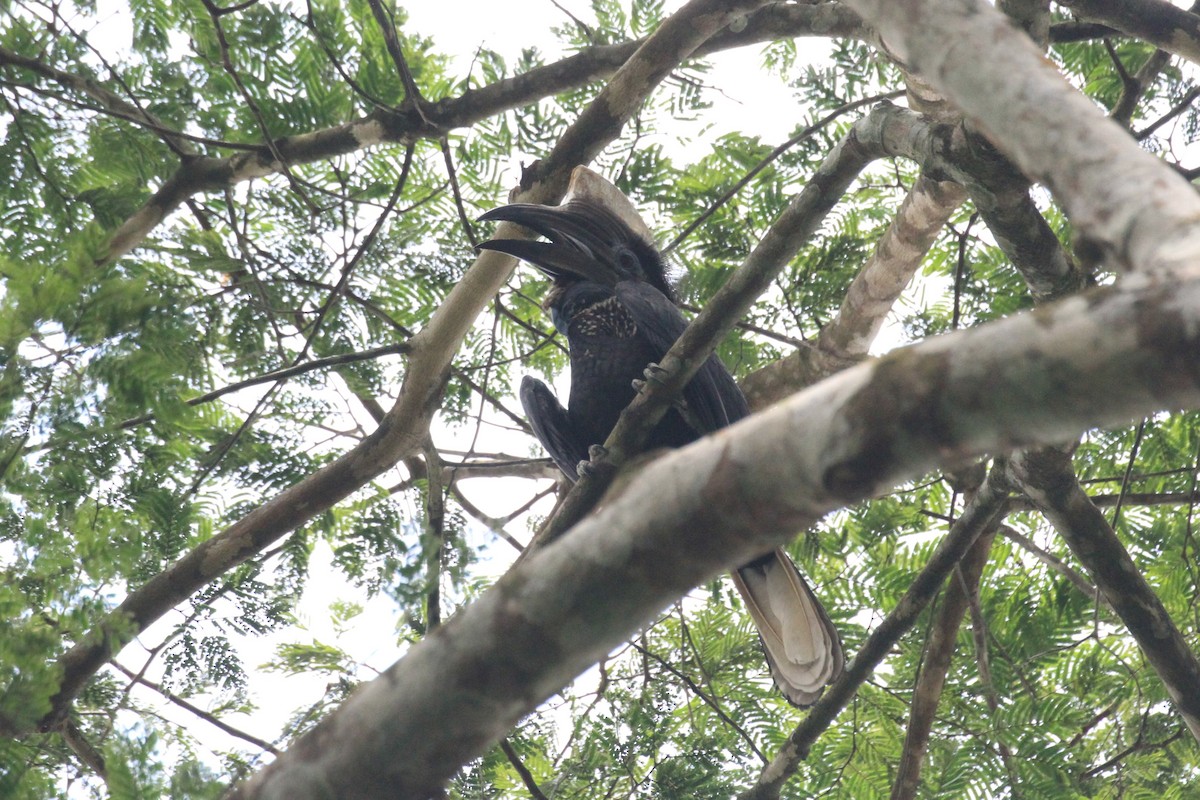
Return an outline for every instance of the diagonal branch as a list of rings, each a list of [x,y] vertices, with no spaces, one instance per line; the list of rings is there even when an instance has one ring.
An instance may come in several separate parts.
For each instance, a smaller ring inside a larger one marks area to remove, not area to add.
[[[1098,602],[1111,611],[1111,607],[1099,590],[1074,568],[1053,554],[1040,547],[1030,539],[1011,527],[1004,525],[999,529],[1003,535],[1069,581],[1079,591],[1092,602]]]
[[[24,56],[0,46],[0,66],[10,65],[26,69],[44,78],[51,80],[67,89],[95,100],[103,111],[116,117],[134,122],[158,133],[167,144],[178,153],[185,156],[195,155],[195,150],[186,134],[168,127],[157,117],[109,90],[94,79],[69,73],[51,66],[37,59]]]
[[[763,408],[850,365],[864,356],[894,304],[921,264],[923,258],[950,216],[964,198],[963,190],[951,182],[939,182],[923,175],[905,198],[867,263],[853,280],[838,312],[821,330],[814,345],[802,344],[793,353],[746,376],[740,384],[752,409]]]
[[[988,645],[989,632],[979,597],[979,582],[977,578],[973,585],[969,585],[960,573],[958,582],[964,589],[970,607],[972,636],[975,647],[975,659],[980,681],[984,689],[985,700],[993,721],[993,729],[999,733],[1000,725],[998,715],[1001,705],[992,675]],[[1009,780],[1011,794],[1014,800],[1021,800],[1021,795],[1018,789],[1020,782],[1018,778],[1012,752],[1004,736],[998,735],[996,745]]]
[[[890,155],[915,160],[929,176],[952,180],[963,186],[1004,252],[1025,280],[1036,301],[1059,297],[1082,288],[1086,281],[1077,263],[1062,245],[1029,196],[1030,182],[989,145],[960,122],[942,123],[904,109],[896,109],[882,137]]]
[[[699,215],[688,223],[661,251],[665,254],[669,253],[685,240],[713,214],[745,188],[756,176],[790,149],[851,111],[902,95],[902,91],[897,91],[861,98],[843,105],[811,124],[783,143],[777,146]]]
[[[1162,603],[1134,563],[1104,516],[1090,500],[1079,484],[1071,465],[1070,454],[1054,447],[1021,452],[1011,463],[1011,476],[1045,515],[1090,573],[1109,604],[1121,618],[1155,670],[1194,737],[1200,742],[1200,659],[1193,653]]]
[[[1086,22],[1099,23],[1152,44],[1158,48],[1200,64],[1200,17],[1165,0],[1058,0],[1058,4],[1073,11],[1078,18]]]
[[[852,369],[700,441],[655,460],[566,537],[535,552],[433,635],[412,646],[407,655],[354,695],[230,798],[348,794],[358,797],[423,798],[436,791],[458,767],[483,753],[520,719],[693,587],[793,536],[830,511],[922,474],[936,466],[957,465],[1034,441],[1057,441],[1098,425],[1118,425],[1159,408],[1200,408],[1200,374],[1193,357],[1200,344],[1200,274],[1183,283],[1151,275],[914,346]],[[1002,507],[1003,488],[985,485],[975,500],[974,534]],[[920,587],[930,596],[941,580]],[[825,697],[839,697],[836,683]]]
[[[280,751],[275,745],[263,739],[240,730],[222,720],[218,716],[199,707],[172,692],[162,685],[154,682],[114,661],[114,666],[134,683],[142,685],[161,695],[165,700],[187,711],[231,736],[241,739],[266,752],[278,755]]]
[[[422,107],[425,102],[405,57],[394,22],[391,10],[384,7],[381,0],[368,0],[369,6],[382,33],[387,50],[392,59],[405,90],[405,102],[423,116]]]
[[[549,800],[541,789],[532,774],[521,760],[519,755],[506,738],[502,739],[499,746],[511,765],[518,774],[533,800]]]
[[[891,795],[892,800],[910,800],[918,796],[922,766],[939,701],[941,697],[957,641],[957,636],[973,595],[977,590],[995,532],[991,527],[976,539],[954,570],[957,579],[948,582],[929,635],[926,653],[920,667],[919,679],[915,688],[906,736]]]

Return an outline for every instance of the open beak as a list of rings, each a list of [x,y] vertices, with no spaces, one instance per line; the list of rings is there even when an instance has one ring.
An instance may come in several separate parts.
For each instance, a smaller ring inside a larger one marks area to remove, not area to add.
[[[548,206],[529,204],[512,204],[492,209],[479,217],[480,221],[507,221],[516,223],[546,238],[549,242],[532,241],[523,239],[493,239],[482,243],[477,247],[505,253],[521,259],[540,269],[552,278],[564,280],[588,280],[614,286],[620,278],[614,252],[615,246],[621,242],[623,233],[609,213],[600,207],[582,200],[574,200],[563,206]]]

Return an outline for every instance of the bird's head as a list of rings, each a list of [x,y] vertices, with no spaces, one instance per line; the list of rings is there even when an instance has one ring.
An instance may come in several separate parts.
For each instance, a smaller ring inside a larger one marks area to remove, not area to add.
[[[480,244],[479,248],[507,253],[530,263],[553,279],[559,291],[573,283],[588,281],[614,287],[619,281],[643,281],[653,286],[674,302],[675,296],[667,277],[663,259],[654,246],[605,206],[589,199],[575,198],[560,206],[514,204],[498,207],[481,215],[480,221],[507,221],[516,223],[546,238],[548,242],[519,239],[493,239]]]

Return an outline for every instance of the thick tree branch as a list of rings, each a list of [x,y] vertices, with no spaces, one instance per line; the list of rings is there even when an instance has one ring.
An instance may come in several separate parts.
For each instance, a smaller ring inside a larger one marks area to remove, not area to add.
[[[1200,742],[1200,660],[1191,650],[1160,600],[1146,581],[1104,516],[1088,498],[1074,474],[1069,453],[1055,447],[1023,452],[1013,458],[1010,467],[1012,477],[1049,520],[1093,578],[1109,604],[1120,617],[1159,676],[1193,736]]]
[[[1099,23],[1152,44],[1158,48],[1200,64],[1200,17],[1165,0],[1057,0],[1058,4],[1073,11],[1079,19],[1086,22]]]
[[[837,315],[822,328],[816,340],[817,350],[842,358],[863,357],[881,329],[887,315],[920,266],[924,257],[953,212],[965,198],[959,186],[948,182],[938,182],[922,175],[902,202],[892,222],[879,241],[870,259],[851,283]]]
[[[940,122],[885,102],[872,111],[875,124],[855,130],[860,140],[893,156],[912,159],[922,166],[924,176],[906,200],[872,258],[852,284],[838,316],[823,329],[814,346],[806,346],[748,376],[741,384],[753,408],[762,407],[847,365],[864,353],[886,316],[952,211],[962,200],[963,192],[944,180],[964,186],[1003,249],[1026,280],[1037,300],[1060,296],[1076,290],[1086,282],[1077,264],[1059,241],[1029,197],[1029,182],[996,154],[985,147],[960,124]]]
[[[848,0],[848,4],[879,30],[891,48],[913,69],[948,96],[1027,177],[1045,184],[1066,211],[1081,238],[1077,250],[1086,262],[1106,261],[1112,268],[1146,270],[1190,267],[1200,260],[1200,200],[1185,180],[1151,154],[1141,150],[1120,126],[1105,117],[1092,101],[1069,85],[1028,39],[984,0]]]
[[[1057,44],[1062,43],[1071,43],[1124,35],[1122,31],[1097,23],[1088,23],[1073,21],[1052,24],[1050,31],[1050,41]]]
[[[231,797],[426,797],[457,769],[497,741],[514,723],[693,587],[791,537],[831,510],[929,471],[1038,441],[1060,440],[1097,425],[1116,425],[1159,408],[1200,407],[1200,372],[1193,357],[1200,342],[1200,275],[1184,283],[1146,277],[905,349],[852,369],[703,440],[660,457],[561,540],[539,550],[349,700]],[[1002,490],[985,486],[975,498],[977,518],[961,524],[982,530],[1001,506]],[[941,579],[916,587],[931,596]],[[825,696],[837,705],[839,682]]]
[[[1028,180],[966,126],[957,121],[948,123],[938,122],[897,107],[881,136],[889,155],[911,159],[920,164],[925,173],[940,180],[952,180],[964,187],[1001,248],[1024,278],[1036,301],[1059,297],[1082,288],[1086,281],[1075,261],[1061,244],[1030,198]]]

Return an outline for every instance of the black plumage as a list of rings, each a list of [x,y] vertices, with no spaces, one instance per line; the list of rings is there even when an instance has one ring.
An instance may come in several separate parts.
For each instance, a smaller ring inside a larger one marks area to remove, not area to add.
[[[589,446],[603,443],[636,392],[634,382],[641,379],[648,366],[660,360],[686,327],[659,252],[603,204],[578,198],[556,207],[516,204],[493,209],[480,219],[513,221],[551,240],[547,242],[512,239],[490,240],[480,246],[522,258],[548,275],[553,283],[543,302],[557,329],[568,339],[572,381],[568,406],[564,409],[547,385],[529,375],[523,379],[519,397],[537,437],[563,472],[576,481],[580,462],[587,462]],[[733,576],[759,630],[775,681],[791,703],[809,705],[841,670],[843,657],[836,630],[786,554],[777,549],[739,568]],[[727,368],[712,354],[684,389],[681,397],[649,435],[646,448],[679,447],[749,415],[747,402]]]

